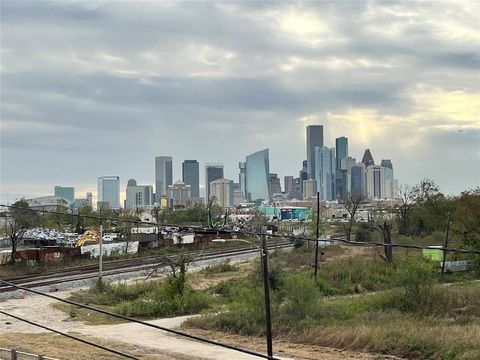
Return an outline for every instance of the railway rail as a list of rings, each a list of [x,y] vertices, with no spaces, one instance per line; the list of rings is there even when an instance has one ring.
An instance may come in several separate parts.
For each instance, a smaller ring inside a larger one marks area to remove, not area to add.
[[[45,272],[6,278],[2,279],[24,287],[31,288],[54,285],[68,282],[92,279],[98,277],[98,264],[85,265],[47,271]],[[103,276],[108,276],[152,269],[168,265],[170,261],[178,258],[179,254],[174,254],[170,255],[151,255],[143,257],[137,257],[129,259],[106,261],[103,264]],[[251,246],[238,246],[225,248],[189,251],[184,254],[194,257],[194,262],[224,258],[257,252],[258,250]],[[274,242],[270,242],[267,246],[269,250],[292,247],[292,241],[285,239]],[[0,284],[0,293],[15,291],[15,288],[4,284]]]

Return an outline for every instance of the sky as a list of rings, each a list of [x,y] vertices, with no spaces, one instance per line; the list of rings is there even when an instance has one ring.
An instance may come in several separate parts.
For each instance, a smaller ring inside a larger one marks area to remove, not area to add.
[[[74,186],[79,199],[91,190],[96,197],[97,177],[107,175],[119,175],[123,193],[128,179],[135,178],[139,184],[154,184],[154,156],[173,155],[175,180],[181,179],[181,162],[186,159],[198,159],[201,167],[200,182],[204,181],[204,163],[224,162],[226,178],[238,180],[238,164],[246,155],[265,148],[270,149],[270,172],[298,176],[302,161],[306,158],[305,127],[311,124],[324,124],[325,145],[334,147],[336,137],[348,136],[349,154],[360,162],[365,148],[370,148],[375,162],[391,158],[398,183],[414,185],[424,178],[432,178],[445,194],[456,194],[480,185],[480,108],[479,45],[480,3],[473,1],[397,1],[238,2],[18,1],[1,0],[1,131],[0,202],[12,201],[16,198],[52,195],[54,185]]]

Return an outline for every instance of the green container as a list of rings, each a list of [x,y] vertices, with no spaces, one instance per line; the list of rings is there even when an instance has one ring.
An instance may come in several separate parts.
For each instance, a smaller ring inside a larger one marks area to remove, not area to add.
[[[430,249],[423,249],[422,253],[425,258],[435,261],[443,261],[443,251],[441,246],[430,246]]]

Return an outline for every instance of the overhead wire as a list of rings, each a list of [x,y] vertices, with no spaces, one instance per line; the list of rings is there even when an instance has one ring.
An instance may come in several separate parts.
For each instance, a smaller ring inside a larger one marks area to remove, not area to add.
[[[60,335],[74,340],[100,349],[129,359],[140,360],[140,358],[134,356],[114,349],[112,348],[101,345],[88,340],[84,339],[78,337],[61,331],[32,321],[19,316],[8,313],[0,309],[0,314],[1,314],[29,324]]]
[[[273,360],[279,360],[278,358],[269,356],[264,354],[223,343],[193,335],[180,331],[168,328],[147,322],[126,316],[118,314],[99,308],[69,300],[60,298],[43,292],[22,286],[0,279],[0,282],[24,291],[30,292],[39,295],[72,305],[90,310],[120,319],[139,324],[159,330],[175,334],[176,335],[188,338],[213,345],[214,345],[237,351],[258,357]]]

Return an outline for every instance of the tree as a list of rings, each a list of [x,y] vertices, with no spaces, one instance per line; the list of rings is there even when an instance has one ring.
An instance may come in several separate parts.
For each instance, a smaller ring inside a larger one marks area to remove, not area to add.
[[[9,226],[10,230],[11,250],[12,248],[11,257],[11,263],[14,264],[17,253],[17,247],[19,243],[23,240],[23,237],[27,229],[31,228],[39,224],[39,217],[36,211],[31,210],[26,200],[22,198],[22,199],[14,203],[10,209],[10,217]]]
[[[401,203],[399,207],[398,216],[397,218],[398,222],[399,233],[404,235],[411,234],[410,223],[410,219],[412,211],[415,205],[415,194],[413,188],[405,184],[399,187],[399,195]]]
[[[355,216],[358,211],[367,201],[366,197],[363,193],[359,192],[355,192],[351,193],[347,193],[344,197],[339,200],[339,203],[342,204],[347,211],[350,216],[349,223],[348,221],[348,226],[344,226],[345,233],[348,241],[350,241],[352,232],[353,224],[355,220]]]
[[[116,228],[118,232],[119,237],[126,240],[125,254],[127,254],[128,250],[129,243],[132,237],[131,233],[133,228],[137,226],[134,222],[141,222],[140,218],[135,214],[130,212],[127,210],[120,211],[120,219],[120,223],[118,223]]]

